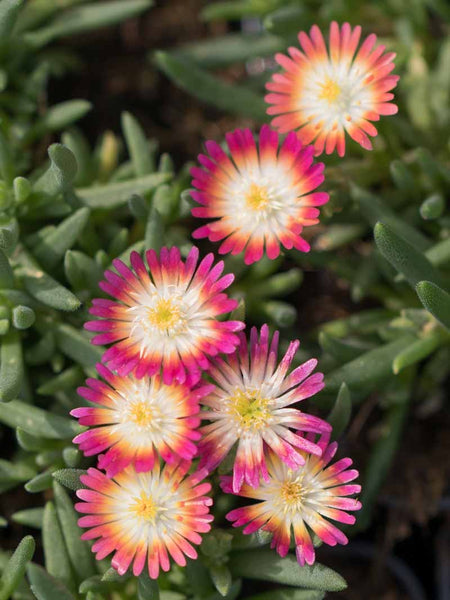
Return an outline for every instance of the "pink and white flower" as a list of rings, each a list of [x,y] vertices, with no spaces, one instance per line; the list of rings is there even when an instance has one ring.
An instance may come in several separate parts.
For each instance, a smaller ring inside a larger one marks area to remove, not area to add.
[[[361,26],[353,28],[346,22],[341,27],[335,22],[331,22],[328,48],[319,28],[315,25],[311,28],[309,36],[304,32],[300,32],[298,37],[302,50],[292,46],[288,50],[289,56],[279,53],[275,58],[283,69],[281,73],[275,73],[266,85],[269,92],[265,100],[271,105],[266,112],[274,116],[271,125],[281,133],[295,130],[304,144],[314,143],[316,156],[325,151],[328,155],[336,149],[340,157],[345,154],[345,132],[364,148],[369,150],[373,147],[368,136],[377,136],[377,130],[371,122],[380,120],[380,115],[394,115],[398,109],[391,101],[395,96],[390,92],[396,86],[399,76],[393,75],[395,52],[385,53],[385,45],[376,45],[376,34],[369,35],[358,49],[361,33]]]
[[[259,335],[256,327],[251,330],[249,351],[244,333],[240,335],[241,342],[238,350],[228,357],[215,360],[209,374],[216,387],[200,401],[208,410],[201,413],[203,418],[213,422],[201,428],[203,436],[199,443],[200,464],[211,470],[217,467],[237,444],[236,457],[234,463],[232,485],[234,492],[238,492],[244,482],[253,487],[258,487],[261,478],[268,480],[265,455],[270,447],[290,468],[296,468],[305,463],[304,453],[322,454],[320,446],[298,434],[298,431],[319,433],[330,431],[331,426],[321,419],[303,412],[292,406],[322,390],[323,386],[323,373],[312,373],[318,362],[313,358],[287,374],[299,345],[299,340],[291,342],[285,355],[277,367],[278,332],[275,333],[270,344],[268,327],[264,324]]]
[[[132,571],[137,577],[146,567],[151,578],[157,579],[160,569],[167,572],[170,568],[170,557],[180,566],[186,566],[186,556],[192,559],[197,558],[197,553],[192,544],[201,544],[201,534],[209,531],[213,516],[208,512],[213,500],[206,495],[211,489],[210,483],[202,482],[206,471],[198,471],[187,476],[190,461],[182,461],[162,467],[157,462],[151,472],[137,473],[131,465],[111,479],[97,469],[91,468],[86,475],[79,477],[87,489],[79,489],[76,494],[82,501],[75,505],[76,510],[84,515],[78,522],[79,526],[88,529],[81,537],[85,540],[97,539],[91,548],[99,561],[113,552],[112,565],[122,576],[132,564]]]
[[[358,477],[358,471],[348,468],[353,464],[350,458],[344,458],[331,465],[330,463],[337,450],[337,442],[329,443],[329,434],[323,434],[318,443],[322,452],[321,456],[304,453],[304,464],[292,469],[288,466],[274,453],[270,452],[267,461],[268,477],[256,490],[244,483],[238,495],[260,501],[254,504],[233,510],[225,516],[236,527],[245,525],[243,534],[249,534],[259,530],[270,532],[273,536],[271,545],[283,558],[288,552],[293,531],[298,563],[302,566],[306,563],[312,565],[315,560],[315,552],[310,533],[314,532],[323,542],[332,546],[347,543],[347,538],[329,519],[347,524],[354,524],[356,518],[346,511],[358,511],[362,505],[357,499],[347,497],[361,492],[361,486],[349,483]],[[222,476],[221,487],[226,493],[233,493],[232,477]],[[307,435],[310,442],[315,435]]]
[[[311,248],[302,235],[303,228],[318,223],[319,211],[317,207],[326,203],[329,197],[327,193],[314,191],[324,180],[322,163],[313,164],[313,147],[304,147],[295,133],[289,134],[281,144],[278,134],[266,125],[261,128],[258,145],[249,129],[237,130],[226,135],[228,154],[214,141],[205,142],[208,155],[198,155],[201,166],[191,169],[195,191],[191,192],[192,198],[202,206],[191,209],[193,216],[208,219],[208,223],[194,231],[193,238],[208,238],[212,242],[222,241],[219,250],[220,254],[245,252],[244,261],[248,265],[259,260],[265,251],[271,260],[280,254],[280,245],[288,249],[295,248],[306,253]]]
[[[192,389],[184,384],[165,385],[158,375],[148,378],[137,379],[131,375],[121,377],[113,373],[103,365],[99,364],[96,368],[105,381],[89,378],[85,386],[78,389],[80,396],[97,405],[77,408],[71,411],[71,415],[78,418],[80,424],[91,428],[76,436],[73,440],[87,456],[99,454],[98,467],[105,470],[108,477],[112,477],[132,463],[137,472],[150,471],[161,456],[169,464],[180,458],[190,460],[195,456],[197,449],[195,443],[201,436],[197,429],[200,423],[199,400],[212,386],[203,386]]]
[[[176,382],[192,385],[199,381],[202,371],[209,368],[209,357],[222,353],[232,353],[239,341],[235,332],[245,328],[244,323],[237,321],[218,321],[217,317],[233,310],[237,305],[237,301],[228,298],[224,291],[234,279],[233,273],[221,276],[224,265],[222,260],[213,266],[214,256],[210,253],[198,264],[199,252],[197,248],[192,248],[185,261],[181,260],[179,248],[162,248],[159,257],[153,249],[146,252],[147,268],[138,252],[131,252],[131,269],[118,259],[112,261],[117,273],[111,270],[105,271],[105,280],[100,283],[101,289],[117,300],[94,299],[90,313],[101,318],[84,324],[87,330],[101,332],[92,339],[93,344],[113,344],[103,355],[103,361],[121,376],[131,373],[138,379],[161,373],[163,382],[167,385]]]

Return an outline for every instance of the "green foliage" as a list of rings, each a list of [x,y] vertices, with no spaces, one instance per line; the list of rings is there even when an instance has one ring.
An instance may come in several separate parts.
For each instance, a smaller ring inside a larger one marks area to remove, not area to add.
[[[4,569],[0,581],[0,600],[8,600],[21,582],[25,573],[27,565],[33,556],[35,548],[35,542],[32,536],[26,536],[20,542]]]

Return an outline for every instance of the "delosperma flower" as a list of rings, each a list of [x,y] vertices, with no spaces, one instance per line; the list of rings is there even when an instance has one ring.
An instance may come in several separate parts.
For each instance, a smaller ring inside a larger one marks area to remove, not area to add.
[[[103,354],[103,361],[108,363],[109,368],[123,375],[133,372],[136,378],[162,373],[163,382],[169,386],[172,382],[195,384],[200,378],[202,370],[209,368],[209,357],[221,353],[232,353],[239,341],[235,332],[244,328],[244,323],[237,321],[218,321],[216,317],[233,310],[237,305],[237,301],[228,298],[224,291],[235,278],[232,274],[221,276],[224,267],[222,260],[213,266],[214,257],[211,252],[198,264],[199,252],[197,248],[192,248],[185,261],[181,260],[179,248],[162,248],[159,257],[153,249],[146,252],[147,268],[138,252],[131,252],[131,269],[118,259],[114,260],[113,264],[118,273],[108,269],[105,273],[105,281],[100,282],[100,288],[117,300],[94,299],[90,313],[101,318],[84,325],[89,331],[102,332],[91,339],[94,344],[114,344]]]
[[[304,227],[318,223],[319,211],[317,207],[326,203],[329,197],[327,193],[314,191],[324,180],[323,163],[313,164],[313,147],[304,147],[295,133],[291,133],[281,144],[277,133],[266,126],[261,127],[258,146],[250,130],[237,130],[227,134],[228,154],[214,141],[208,141],[205,145],[209,155],[198,155],[202,167],[192,167],[193,185],[198,189],[190,193],[193,199],[201,205],[192,209],[192,215],[211,220],[193,232],[193,238],[208,238],[213,242],[222,241],[218,252],[237,254],[245,251],[244,260],[247,265],[261,259],[264,249],[271,260],[280,255],[280,244],[287,249],[295,248],[306,253],[311,247],[301,235]]]
[[[252,505],[238,508],[227,514],[227,518],[236,527],[244,525],[243,534],[249,534],[261,529],[269,532],[273,535],[271,545],[282,557],[288,554],[292,530],[294,535],[297,559],[300,565],[313,564],[315,560],[315,553],[310,534],[311,530],[324,542],[332,546],[347,543],[347,537],[333,524],[328,519],[347,524],[354,524],[356,518],[345,511],[355,511],[361,509],[361,504],[357,499],[347,497],[362,491],[360,485],[346,485],[358,477],[358,471],[349,468],[353,462],[348,458],[341,459],[332,465],[328,466],[337,450],[336,442],[329,444],[329,434],[324,434],[319,441],[322,457],[304,454],[305,463],[294,469],[289,468],[273,452],[269,453],[267,463],[269,478],[256,489],[244,484],[238,495],[261,501]],[[232,492],[232,477],[223,475],[221,483],[222,489],[228,493]],[[307,436],[311,441],[314,436]]]
[[[196,430],[200,422],[199,413],[199,398],[210,390],[208,385],[192,389],[184,384],[165,385],[158,375],[151,378],[136,379],[131,375],[121,377],[113,373],[103,365],[99,364],[96,369],[106,382],[91,378],[86,381],[86,386],[78,389],[79,395],[99,406],[80,407],[71,411],[71,415],[77,417],[80,423],[91,428],[76,436],[74,440],[86,456],[106,452],[99,457],[98,468],[106,470],[107,477],[112,477],[132,463],[137,472],[148,471],[152,469],[159,454],[166,462],[174,462],[177,458],[192,459],[197,449],[195,443],[200,437],[200,433]]]
[[[232,487],[234,492],[238,492],[244,482],[253,487],[258,487],[261,478],[268,480],[265,456],[268,448],[272,449],[288,466],[295,469],[306,462],[302,451],[321,455],[321,447],[291,430],[319,433],[329,431],[332,427],[320,418],[302,412],[291,406],[317,393],[323,386],[323,375],[319,373],[311,374],[318,362],[313,358],[286,375],[299,345],[298,341],[291,342],[285,355],[277,367],[278,331],[274,334],[269,347],[269,328],[264,324],[258,337],[257,328],[251,328],[250,351],[248,351],[245,335],[240,333],[241,343],[235,354],[216,360],[208,373],[217,387],[200,401],[210,410],[202,413],[202,417],[213,422],[201,428],[203,437],[199,444],[200,464],[211,470],[219,465],[237,442],[237,451],[233,469]]]
[[[167,572],[170,567],[169,555],[178,565],[186,565],[186,556],[195,559],[198,555],[192,544],[201,544],[201,533],[209,532],[213,516],[208,513],[213,500],[206,495],[211,489],[210,483],[202,482],[205,471],[198,471],[186,477],[190,464],[189,460],[162,467],[157,463],[151,472],[137,473],[132,466],[119,473],[114,479],[110,479],[93,467],[79,478],[87,488],[78,490],[76,495],[83,501],[76,504],[76,509],[85,515],[78,522],[80,527],[89,528],[81,537],[86,540],[97,539],[92,548],[100,561],[113,551],[112,565],[120,575],[124,574],[132,563],[133,575],[140,575],[146,564],[150,577],[156,579],[160,569]]]
[[[390,102],[394,96],[390,91],[396,86],[399,77],[393,74],[395,53],[384,53],[386,46],[376,44],[376,34],[369,35],[357,51],[361,33],[361,26],[353,28],[346,22],[340,28],[334,21],[330,27],[328,49],[319,28],[315,25],[311,28],[309,37],[304,31],[299,33],[298,38],[303,51],[295,47],[288,48],[289,56],[277,53],[276,60],[285,71],[273,75],[272,80],[265,85],[270,92],[265,99],[271,105],[266,112],[275,116],[271,125],[282,133],[295,130],[304,144],[314,143],[316,156],[325,151],[328,155],[336,149],[340,157],[345,154],[345,132],[364,148],[369,150],[373,147],[368,136],[377,136],[377,131],[371,121],[378,121],[381,115],[394,115],[398,107]]]

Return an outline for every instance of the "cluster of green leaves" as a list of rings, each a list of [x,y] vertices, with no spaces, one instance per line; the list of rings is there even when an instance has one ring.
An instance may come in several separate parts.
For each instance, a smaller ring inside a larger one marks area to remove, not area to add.
[[[450,219],[448,208],[450,181],[448,133],[450,128],[450,44],[448,36],[449,6],[439,0],[364,2],[335,2],[258,0],[227,0],[207,4],[200,16],[206,22],[219,20],[254,24],[245,30],[180,46],[168,52],[159,52],[149,58],[176,84],[200,100],[230,114],[252,118],[256,124],[269,122],[264,101],[264,85],[276,67],[272,56],[277,52],[285,52],[290,45],[298,46],[297,33],[316,23],[326,32],[331,20],[362,25],[365,36],[375,29],[381,33],[380,41],[397,53],[395,72],[402,76],[395,92],[400,114],[377,122],[378,133],[372,153],[362,150],[349,140],[346,158],[320,157],[326,164],[324,189],[330,192],[331,200],[324,208],[321,226],[308,255],[290,252],[288,258],[302,270],[295,275],[300,285],[304,269],[327,270],[346,285],[355,312],[351,316],[322,324],[307,341],[318,341],[323,354],[318,362],[326,374],[326,387],[319,400],[323,407],[331,406],[343,381],[355,407],[373,393],[379,394],[382,413],[381,435],[373,446],[363,479],[362,510],[358,516],[358,528],[367,527],[378,494],[394,458],[411,404],[426,397],[444,399],[443,382],[448,378],[450,359]],[[221,70],[243,64],[238,81],[223,80]],[[365,301],[376,308],[362,309],[358,306]],[[295,321],[295,306],[288,309]]]

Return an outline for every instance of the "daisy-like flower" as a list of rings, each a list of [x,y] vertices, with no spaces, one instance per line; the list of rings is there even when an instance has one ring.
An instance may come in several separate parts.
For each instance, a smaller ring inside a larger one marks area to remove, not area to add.
[[[80,424],[91,428],[75,437],[73,441],[77,444],[87,457],[106,451],[98,460],[98,468],[106,470],[107,477],[112,477],[132,463],[137,472],[148,471],[152,469],[159,454],[166,462],[174,462],[177,458],[192,459],[197,449],[195,443],[202,436],[196,429],[200,423],[199,412],[199,400],[212,386],[202,386],[192,390],[184,384],[165,385],[157,374],[152,378],[135,379],[132,375],[121,377],[112,373],[104,365],[98,364],[96,369],[106,382],[91,378],[86,381],[87,387],[80,387],[77,392],[86,399],[98,405],[94,407],[83,407],[72,410],[71,415],[79,419]]]
[[[138,252],[131,252],[131,269],[118,259],[112,262],[118,274],[108,269],[105,273],[105,281],[100,282],[101,289],[118,300],[94,299],[90,313],[102,319],[85,323],[86,329],[102,333],[93,337],[92,344],[114,344],[103,354],[103,361],[122,376],[133,372],[137,379],[162,372],[163,383],[169,385],[173,382],[195,384],[200,378],[202,370],[209,368],[208,356],[233,352],[239,340],[235,332],[244,328],[244,323],[237,321],[217,321],[216,316],[232,311],[237,305],[237,301],[228,298],[224,291],[234,279],[232,273],[221,277],[224,265],[222,260],[213,266],[214,256],[210,252],[197,267],[199,252],[197,248],[192,248],[185,262],[181,261],[179,248],[161,248],[160,257],[153,249],[146,252],[148,270]]]
[[[198,555],[192,544],[201,544],[201,533],[209,532],[213,516],[208,512],[213,500],[206,495],[211,489],[210,483],[200,483],[206,474],[202,470],[185,477],[190,465],[190,461],[183,461],[161,468],[158,462],[151,472],[138,473],[130,466],[111,479],[97,469],[91,468],[79,478],[87,488],[78,490],[76,495],[83,501],[74,506],[80,513],[87,514],[78,520],[79,527],[90,528],[82,536],[83,540],[97,539],[92,548],[99,561],[114,551],[112,565],[122,576],[132,563],[133,575],[139,575],[147,564],[150,578],[157,579],[160,568],[167,572],[170,567],[169,554],[180,567],[186,564],[185,556],[195,559]]]
[[[193,199],[202,206],[191,209],[194,216],[214,220],[194,231],[193,238],[208,237],[210,241],[222,241],[218,253],[238,254],[245,250],[244,260],[247,265],[261,259],[265,247],[267,255],[272,260],[280,254],[280,244],[288,249],[295,248],[306,253],[311,247],[300,235],[304,227],[318,223],[319,206],[327,202],[329,197],[326,192],[313,192],[324,180],[323,163],[313,164],[313,147],[304,147],[295,133],[289,134],[279,148],[279,135],[266,125],[261,128],[258,147],[250,130],[236,130],[226,135],[229,155],[215,141],[208,141],[205,145],[209,155],[198,155],[202,167],[192,167],[193,184],[198,190],[191,192]]]
[[[304,454],[305,464],[292,470],[273,453],[269,453],[268,462],[269,479],[256,490],[244,484],[239,495],[261,501],[255,504],[236,509],[227,514],[227,519],[231,521],[235,527],[246,525],[243,534],[249,534],[261,529],[273,534],[271,546],[283,557],[288,553],[293,529],[297,560],[302,566],[306,563],[312,565],[315,559],[315,553],[310,534],[311,529],[324,542],[332,546],[347,543],[347,537],[333,524],[328,519],[347,524],[354,524],[356,518],[345,511],[358,511],[362,505],[357,499],[347,497],[361,491],[361,485],[346,485],[358,477],[358,471],[349,469],[353,461],[348,458],[341,459],[332,465],[328,466],[337,450],[336,442],[329,444],[329,434],[324,434],[319,441],[322,457]],[[223,476],[221,483],[222,490],[232,493],[232,481],[230,476]],[[308,435],[310,440],[315,436]]]
[[[234,492],[238,492],[244,481],[252,487],[258,487],[261,478],[268,480],[265,453],[269,447],[290,467],[294,469],[305,463],[304,452],[321,455],[321,447],[291,430],[319,433],[330,431],[332,427],[320,418],[302,412],[291,406],[316,393],[324,387],[322,373],[311,374],[318,362],[313,358],[286,375],[299,345],[299,340],[291,342],[285,355],[277,367],[278,332],[275,333],[269,346],[269,328],[264,324],[259,337],[256,328],[252,328],[250,339],[250,352],[248,352],[245,335],[241,333],[241,343],[235,354],[215,361],[209,374],[217,387],[200,401],[210,410],[201,413],[202,417],[213,422],[201,428],[203,436],[199,443],[200,464],[210,470],[215,469],[237,442],[237,451],[234,463],[232,485]]]
[[[295,47],[288,48],[289,56],[277,54],[275,58],[285,71],[273,75],[272,80],[265,85],[270,92],[265,99],[271,105],[267,111],[269,115],[276,115],[271,124],[282,133],[296,130],[303,143],[308,144],[314,140],[316,156],[325,150],[328,155],[336,148],[340,157],[345,154],[345,131],[364,148],[369,150],[373,147],[368,136],[377,136],[377,130],[370,121],[378,121],[381,115],[394,115],[398,107],[390,102],[394,96],[390,91],[396,86],[399,77],[393,74],[395,53],[384,53],[386,46],[376,44],[376,34],[369,35],[357,51],[361,33],[361,26],[353,28],[345,22],[340,29],[336,22],[331,22],[328,50],[319,27],[315,25],[311,28],[309,37],[304,31],[299,33],[298,38],[303,51]]]

